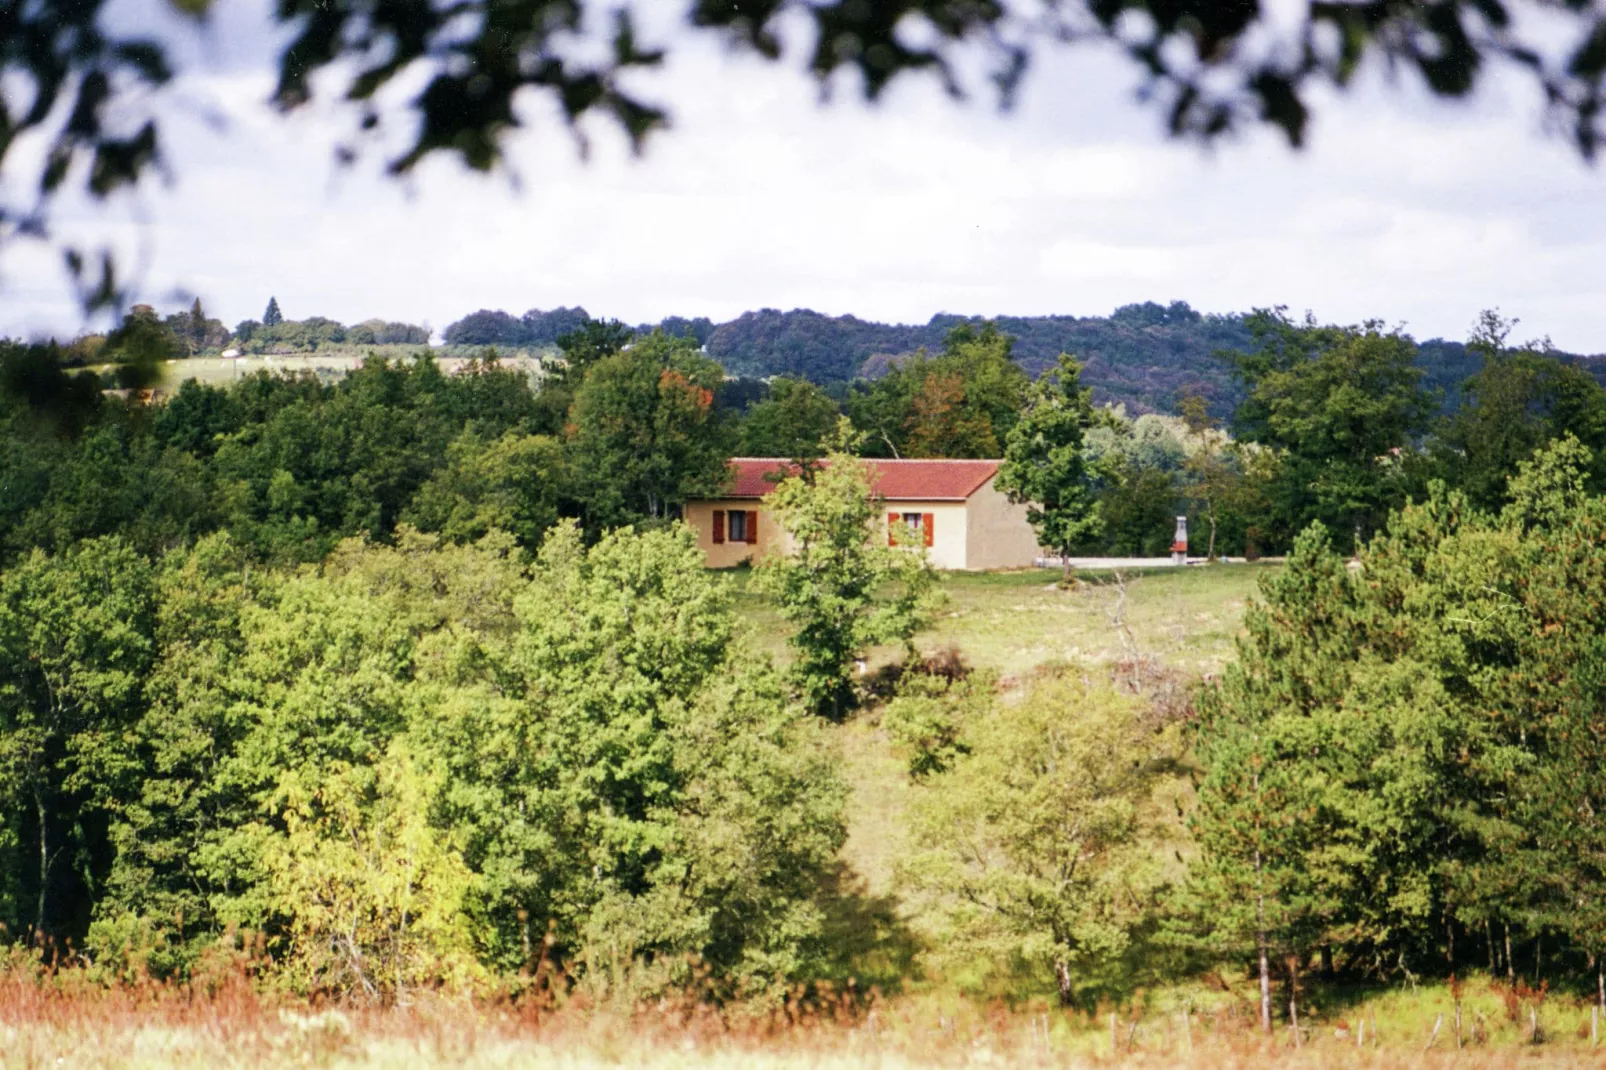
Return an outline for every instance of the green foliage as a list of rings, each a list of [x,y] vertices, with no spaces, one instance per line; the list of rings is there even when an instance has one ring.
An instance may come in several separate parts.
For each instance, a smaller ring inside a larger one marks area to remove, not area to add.
[[[566,478],[561,444],[550,437],[528,435],[511,430],[489,443],[471,428],[457,437],[447,448],[445,463],[426,480],[403,513],[403,520],[426,532],[439,532],[444,539],[454,542],[474,542],[498,529],[512,534],[521,546],[534,551],[548,529],[557,522]]]
[[[916,779],[947,772],[957,760],[971,752],[963,737],[965,724],[988,713],[998,681],[992,673],[969,673],[957,676],[921,671],[907,671],[899,681],[897,692],[882,712],[882,721],[891,737],[908,753],[908,773]]]
[[[1606,532],[1606,509],[1583,489],[1591,455],[1574,440],[1566,438],[1525,465],[1510,485],[1511,504],[1497,517],[1477,512],[1459,495],[1436,488],[1427,502],[1402,509],[1349,571],[1319,526],[1302,535],[1286,569],[1266,585],[1266,602],[1249,613],[1239,661],[1205,697],[1198,755],[1207,770],[1194,823],[1203,861],[1194,877],[1220,939],[1242,951],[1258,942],[1278,955],[1330,944],[1377,969],[1422,970],[1424,961],[1455,969],[1453,945],[1508,925],[1523,937],[1597,952],[1603,931],[1590,904],[1602,873],[1598,789],[1606,763],[1597,724],[1602,679],[1599,607],[1606,593],[1597,547]]]
[[[41,666],[4,679],[0,748],[7,764],[0,842],[7,863],[0,890],[8,930],[28,934],[44,902],[47,936],[80,939],[106,965],[182,972],[231,926],[263,932],[278,981],[296,989],[398,1001],[420,987],[464,990],[492,970],[511,972],[549,958],[595,989],[643,993],[692,982],[696,962],[730,995],[766,994],[829,967],[822,902],[843,836],[843,791],[814,722],[789,703],[783,677],[739,642],[724,579],[706,571],[689,529],[612,533],[587,550],[573,523],[557,527],[530,568],[504,533],[458,547],[403,528],[394,547],[345,541],[318,568],[255,570],[225,535],[168,560],[155,584],[124,547],[91,543],[72,561],[36,558],[6,576],[0,614],[6,666]],[[37,875],[20,862],[44,846],[52,899],[39,898]],[[41,797],[50,820],[41,833],[31,818]]]
[[[769,556],[758,565],[757,587],[775,599],[784,618],[795,625],[793,676],[809,707],[822,716],[841,718],[854,705],[853,663],[868,648],[877,643],[902,642],[907,646],[933,609],[934,574],[921,548],[889,546],[879,501],[873,494],[866,466],[840,447],[840,442],[821,464],[785,478],[764,502],[791,542],[791,553]]]
[[[699,354],[691,343],[659,333],[639,341],[626,350],[597,360],[586,372],[570,410],[567,446],[573,470],[587,475],[576,485],[590,531],[596,531],[645,519],[665,519],[689,499],[715,497],[728,479],[729,429],[713,404],[713,393],[722,378],[719,366]]]
[[[63,556],[51,557],[37,550],[0,578],[0,859],[0,918],[8,931],[45,941],[82,933],[89,904],[113,859],[106,821],[139,772],[129,741],[129,730],[140,714],[145,678],[154,658],[154,596],[149,568],[121,541],[87,540]]]
[[[1166,889],[1182,875],[1169,850],[1179,830],[1172,815],[1185,791],[1179,768],[1186,744],[1176,725],[1155,731],[1142,700],[1092,681],[1081,671],[1063,670],[1038,679],[1022,699],[998,701],[962,716],[950,756],[920,782],[910,820],[917,851],[903,866],[903,878],[914,893],[927,897],[940,926],[934,938],[952,954],[981,956],[998,964],[1022,963],[1053,984],[1063,1005],[1131,984],[1140,945],[1154,926]]]
[[[1467,401],[1444,421],[1438,433],[1432,459],[1447,481],[1463,490],[1476,506],[1495,510],[1504,504],[1507,478],[1537,451],[1569,433],[1592,451],[1597,462],[1591,472],[1592,489],[1606,487],[1606,391],[1582,368],[1557,360],[1541,342],[1508,349],[1504,343],[1513,325],[1494,312],[1485,312],[1469,347],[1482,357],[1484,366],[1463,385]]]
[[[740,455],[752,457],[817,458],[823,453],[836,430],[841,413],[838,404],[820,388],[806,380],[783,376],[768,383],[768,396],[750,409],[742,421]]]
[[[263,316],[262,325],[270,328],[280,326],[284,321],[282,313],[275,297],[271,296]]]
[[[788,707],[779,676],[736,644],[725,581],[705,570],[690,532],[683,528],[638,535],[614,533],[586,551],[575,528],[564,525],[548,537],[529,588],[515,603],[520,628],[511,642],[475,652],[491,666],[480,684],[430,708],[420,727],[449,770],[443,805],[466,837],[466,857],[484,879],[475,910],[486,954],[503,966],[532,965],[550,921],[554,954],[581,961],[596,983],[686,981],[687,954],[698,955],[730,980],[763,985],[805,972],[818,953],[820,917],[811,897],[841,841],[841,789],[806,725]]]
[[[463,908],[474,880],[458,855],[429,823],[429,806],[439,787],[422,773],[404,743],[397,741],[372,765],[354,766],[334,761],[317,786],[290,779],[280,785],[286,834],[264,845],[262,863],[267,875],[268,893],[287,913],[287,947],[282,960],[285,980],[302,990],[358,992],[402,1002],[410,988],[464,990],[481,971],[473,956],[470,929]]]
[[[1058,369],[1043,376],[1032,388],[1027,409],[1008,436],[1005,454],[995,485],[1013,501],[1028,503],[1028,516],[1041,545],[1058,549],[1062,553],[1099,530],[1102,520],[1089,483],[1083,447],[1085,434],[1093,421],[1090,392],[1080,387],[1080,366],[1073,358],[1062,354]]]
[[[1267,495],[1274,523],[1286,539],[1317,519],[1337,533],[1366,535],[1378,529],[1390,510],[1405,502],[1407,485],[1403,460],[1435,409],[1434,399],[1420,387],[1420,372],[1412,366],[1413,346],[1409,339],[1374,322],[1355,327],[1322,327],[1310,320],[1296,324],[1280,310],[1258,312],[1251,322],[1260,348],[1228,355],[1250,392],[1233,420],[1237,438],[1275,450],[1281,464]]]
[[[1010,430],[1018,419],[1028,389],[1028,377],[1010,356],[1014,340],[989,322],[978,330],[963,322],[948,332],[941,355],[931,359],[922,351],[892,367],[882,378],[850,395],[847,408],[856,425],[867,432],[866,451],[874,456],[997,458]]]
[[[156,385],[161,379],[165,362],[189,356],[188,346],[175,332],[172,325],[161,320],[150,305],[134,305],[119,327],[108,334],[102,357],[114,364],[113,377],[117,386],[127,389],[144,389]]]

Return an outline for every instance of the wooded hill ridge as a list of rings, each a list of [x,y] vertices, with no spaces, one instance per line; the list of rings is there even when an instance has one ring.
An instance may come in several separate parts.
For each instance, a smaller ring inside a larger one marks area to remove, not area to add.
[[[1016,340],[1012,355],[1033,378],[1052,366],[1061,352],[1073,354],[1083,362],[1082,382],[1093,389],[1095,403],[1124,403],[1132,412],[1176,413],[1181,397],[1191,393],[1205,397],[1216,411],[1230,411],[1242,398],[1229,366],[1214,357],[1219,350],[1249,350],[1253,344],[1244,313],[1201,313],[1182,301],[1124,305],[1107,316],[999,316],[989,321]],[[821,385],[880,376],[895,361],[922,348],[939,351],[949,330],[961,323],[983,324],[987,317],[939,313],[924,325],[878,323],[849,315],[832,317],[809,309],[778,310],[766,308],[718,324],[707,318],[670,317],[635,329],[695,338],[729,375],[762,378],[783,374],[805,378]],[[591,318],[583,307],[528,311],[523,316],[483,309],[450,324],[443,333],[447,344],[545,347]],[[1442,390],[1445,409],[1457,408],[1461,382],[1478,370],[1482,359],[1457,340],[1431,339],[1419,342],[1417,362],[1428,390]],[[1590,356],[1553,352],[1563,362],[1579,362],[1606,385],[1606,353]]]

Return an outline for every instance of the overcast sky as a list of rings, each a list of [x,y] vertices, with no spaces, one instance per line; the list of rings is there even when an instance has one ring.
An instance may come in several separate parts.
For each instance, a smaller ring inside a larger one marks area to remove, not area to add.
[[[233,3],[226,18],[185,47],[202,59],[170,93],[166,116],[174,184],[145,194],[134,214],[63,207],[62,235],[117,238],[144,260],[144,298],[174,308],[178,289],[196,294],[226,324],[258,317],[272,294],[290,319],[322,314],[348,323],[374,316],[443,326],[473,309],[583,305],[593,314],[642,323],[673,314],[727,319],[749,309],[803,307],[879,320],[923,322],[933,314],[1105,314],[1123,302],[1181,300],[1217,313],[1280,303],[1334,322],[1379,317],[1420,337],[1463,338],[1480,307],[1521,317],[1520,337],[1544,335],[1573,352],[1606,352],[1606,175],[1581,163],[1563,139],[1543,133],[1536,91],[1513,78],[1500,79],[1466,107],[1370,88],[1320,108],[1307,151],[1293,152],[1270,130],[1204,151],[1163,137],[1159,115],[1132,102],[1133,71],[1088,49],[1045,52],[1015,113],[1003,117],[984,99],[958,108],[916,75],[874,110],[847,93],[822,108],[812,83],[796,70],[728,56],[707,43],[677,39],[669,69],[639,84],[672,108],[675,126],[635,159],[606,125],[596,124],[590,162],[580,161],[566,132],[540,108],[510,146],[516,178],[470,175],[442,159],[405,184],[378,178],[378,158],[346,171],[333,165],[332,147],[350,119],[321,108],[286,120],[266,109],[272,36],[261,13]],[[82,326],[52,251],[15,245],[0,258],[0,334],[74,333]],[[221,134],[200,119],[210,109],[228,119]]]

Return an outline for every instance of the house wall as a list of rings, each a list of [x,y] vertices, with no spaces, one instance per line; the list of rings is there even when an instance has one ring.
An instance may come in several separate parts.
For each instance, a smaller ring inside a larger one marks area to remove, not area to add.
[[[791,552],[791,538],[756,500],[694,501],[684,507],[683,519],[697,531],[697,546],[704,552],[706,564],[712,568],[729,568],[748,561],[755,561],[774,545],[782,552]],[[886,540],[885,517],[888,513],[918,512],[933,514],[933,543],[928,552],[934,566],[943,569],[962,569],[966,567],[967,511],[965,503],[948,502],[897,501],[882,503],[873,538]],[[716,545],[712,538],[714,509],[758,511],[758,540],[756,544],[726,542]]]
[[[927,553],[934,567],[946,570],[1030,567],[1042,553],[1026,518],[1026,506],[1013,504],[988,481],[965,502],[941,501],[883,501],[874,537],[884,542],[886,514],[914,512],[933,514],[933,542]],[[770,514],[756,500],[733,501],[697,501],[686,504],[683,519],[697,531],[697,542],[710,568],[727,568],[758,559],[773,546],[789,553],[792,541]],[[712,542],[712,516],[714,509],[744,509],[758,512],[758,543]]]
[[[933,540],[928,552],[929,559],[934,567],[946,570],[966,569],[967,521],[967,503],[950,501],[911,501],[899,500],[881,502],[877,539],[886,540],[885,524],[887,515],[893,513],[929,513],[933,515]]]
[[[1027,506],[1014,504],[1002,493],[995,489],[992,478],[968,498],[968,526],[965,563],[962,567],[981,570],[1032,566],[1036,558],[1043,555],[1034,532],[1027,520]]]
[[[783,551],[789,549],[789,540],[765,508],[756,500],[732,501],[693,501],[684,506],[683,519],[697,531],[697,544],[704,553],[707,566],[713,568],[729,568],[750,560],[755,561],[771,546],[779,542]],[[757,543],[733,542],[728,540],[721,544],[713,543],[713,513],[715,509],[728,511],[741,510],[759,513]]]

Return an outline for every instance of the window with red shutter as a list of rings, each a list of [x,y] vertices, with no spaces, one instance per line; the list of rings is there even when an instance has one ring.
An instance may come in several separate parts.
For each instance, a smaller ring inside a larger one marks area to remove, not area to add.
[[[928,513],[922,514],[923,539],[925,547],[932,547],[934,539],[934,514]]]
[[[723,544],[725,540],[725,510],[713,510],[712,538],[713,544]]]
[[[887,533],[887,546],[896,546],[898,529],[901,519],[899,513],[889,513],[887,519],[888,532]]]
[[[757,534],[758,530],[758,519],[759,513],[756,511],[748,511],[746,515],[746,542],[749,544],[756,544],[758,540]]]

